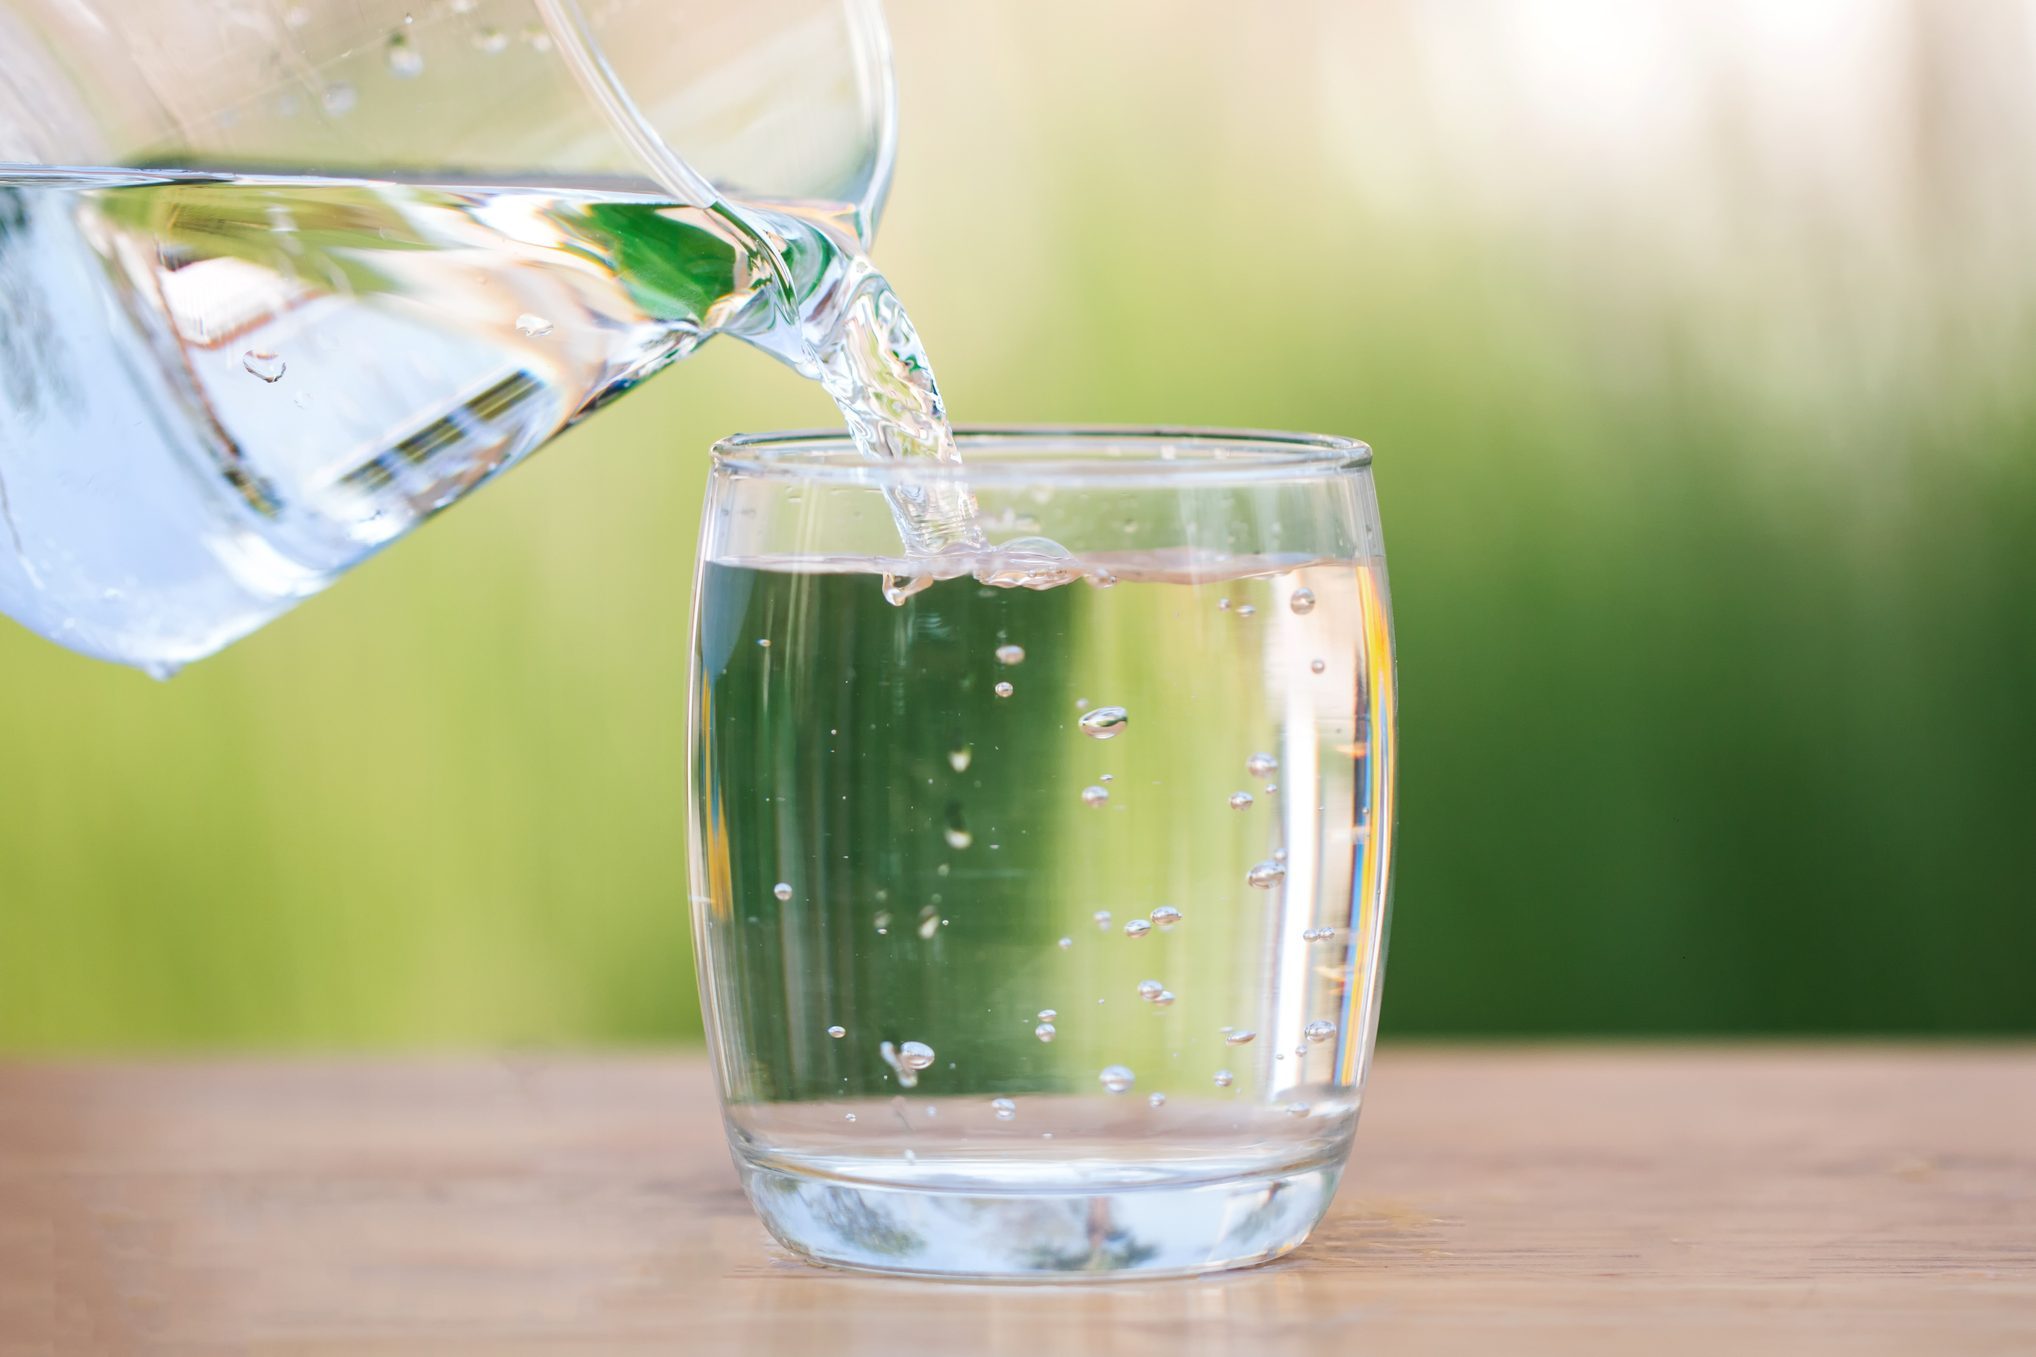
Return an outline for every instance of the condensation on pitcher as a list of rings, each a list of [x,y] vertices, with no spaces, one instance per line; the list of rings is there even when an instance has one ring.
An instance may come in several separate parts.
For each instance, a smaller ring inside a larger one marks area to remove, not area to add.
[[[1129,1068],[1122,1065],[1109,1065],[1099,1072],[1099,1080],[1106,1089],[1113,1094],[1121,1094],[1126,1092],[1135,1084],[1135,1073]]]

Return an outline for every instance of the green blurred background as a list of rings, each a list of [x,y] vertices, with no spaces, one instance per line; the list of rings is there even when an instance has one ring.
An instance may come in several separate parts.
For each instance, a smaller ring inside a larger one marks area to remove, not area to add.
[[[892,0],[904,109],[903,155],[878,253],[929,341],[958,420],[1196,422],[1346,431],[1375,443],[1398,618],[1404,725],[1399,885],[1385,1017],[1387,1034],[2036,1032],[2036,22],[2024,4],[1315,0],[1254,7],[1195,0],[967,6]],[[300,611],[163,687],[0,627],[0,1047],[12,1050],[589,1044],[697,1037],[685,914],[682,756],[688,578],[708,443],[730,430],[833,422],[820,394],[755,353],[716,343]]]

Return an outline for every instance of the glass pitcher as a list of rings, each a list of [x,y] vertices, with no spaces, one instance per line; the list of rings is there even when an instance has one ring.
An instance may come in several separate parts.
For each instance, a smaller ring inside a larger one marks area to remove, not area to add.
[[[890,178],[895,110],[887,38],[876,0],[140,0],[0,0],[0,611],[76,650],[165,674],[244,635],[529,453],[583,413],[725,330],[789,357],[782,333],[823,288],[814,256],[866,248]]]

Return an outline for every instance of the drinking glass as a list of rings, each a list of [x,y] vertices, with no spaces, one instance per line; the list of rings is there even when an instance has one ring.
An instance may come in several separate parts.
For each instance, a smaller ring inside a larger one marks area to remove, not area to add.
[[[962,429],[962,465],[865,462],[839,434],[738,436],[715,448],[696,583],[691,720],[691,895],[705,1023],[734,1156],[753,1206],[781,1243],[813,1261],[889,1272],[987,1278],[1184,1274],[1268,1260],[1298,1246],[1327,1208],[1350,1148],[1376,1025],[1390,894],[1396,696],[1387,589],[1368,448],[1340,437],[1182,429]],[[983,549],[901,560],[890,505],[937,492],[974,497]]]

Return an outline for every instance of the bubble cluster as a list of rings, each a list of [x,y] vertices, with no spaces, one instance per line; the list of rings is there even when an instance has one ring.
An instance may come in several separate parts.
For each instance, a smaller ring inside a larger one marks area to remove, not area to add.
[[[890,1041],[880,1043],[880,1056],[896,1073],[899,1087],[908,1089],[916,1086],[919,1072],[933,1065],[937,1053],[929,1046],[919,1041],[907,1041],[895,1047]]]
[[[1082,732],[1092,738],[1100,740],[1112,739],[1122,732],[1128,724],[1128,713],[1122,706],[1102,706],[1086,712],[1077,721]]]
[[[1000,1097],[992,1100],[991,1106],[996,1119],[1000,1121],[1010,1121],[1016,1116],[1016,1106],[1012,1099]]]
[[[1007,644],[997,647],[994,653],[996,661],[1000,664],[1008,667],[1021,664],[1026,657],[1026,653],[1022,646],[1014,644]]]
[[[1332,927],[1303,929],[1301,936],[1303,941],[1312,942],[1329,940],[1335,936],[1336,930]]]
[[[1099,1080],[1108,1091],[1114,1094],[1126,1093],[1135,1083],[1135,1073],[1124,1065],[1112,1065],[1104,1068],[1099,1074]]]

